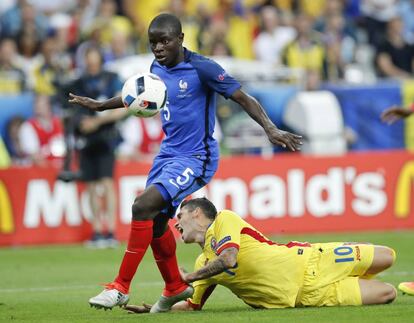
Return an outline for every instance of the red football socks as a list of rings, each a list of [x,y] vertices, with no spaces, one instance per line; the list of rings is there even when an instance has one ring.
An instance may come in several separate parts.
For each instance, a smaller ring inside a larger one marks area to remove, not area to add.
[[[119,274],[114,281],[118,290],[126,294],[128,293],[131,282],[142,259],[151,241],[153,232],[153,220],[139,221],[132,220],[131,225],[131,229],[127,247],[119,270]]]
[[[152,239],[151,243],[151,247],[158,267],[165,282],[165,288],[163,294],[164,296],[168,296],[175,295],[185,290],[188,286],[181,278],[178,267],[176,255],[176,242],[173,234],[169,226],[167,230],[161,237]]]

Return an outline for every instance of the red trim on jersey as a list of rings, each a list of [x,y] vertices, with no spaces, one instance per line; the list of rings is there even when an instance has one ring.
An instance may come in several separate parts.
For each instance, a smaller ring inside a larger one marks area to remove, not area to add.
[[[414,111],[414,103],[412,103],[409,108],[411,111]]]
[[[252,228],[246,227],[241,230],[240,234],[245,234],[250,236],[254,239],[262,243],[266,243],[270,245],[285,246],[289,248],[297,246],[302,247],[311,247],[311,244],[306,242],[304,243],[293,241],[290,242],[286,244],[282,244],[274,242],[265,238],[262,234]]]
[[[192,303],[190,299],[187,299],[187,303],[195,310],[201,310],[209,296],[211,295],[217,285],[215,284],[213,285],[211,285],[207,288],[202,296],[200,304],[196,304]]]
[[[217,255],[219,255],[223,252],[222,251],[228,248],[237,248],[235,249],[239,250],[239,246],[238,244],[229,242],[230,243],[227,243],[221,246],[216,252]]]
[[[201,310],[201,306],[200,304],[196,304],[192,303],[190,299],[187,299],[187,302],[190,307],[194,309],[192,310]]]

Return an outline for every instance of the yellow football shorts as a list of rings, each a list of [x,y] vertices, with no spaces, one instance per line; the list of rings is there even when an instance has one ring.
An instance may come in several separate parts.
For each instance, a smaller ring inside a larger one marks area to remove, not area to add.
[[[373,262],[374,252],[374,245],[360,244],[350,244],[340,242],[336,243],[322,243],[313,245],[313,251],[306,268],[305,273],[303,286],[298,295],[296,306],[315,306],[362,305],[361,293],[358,281],[359,277],[363,276]]]

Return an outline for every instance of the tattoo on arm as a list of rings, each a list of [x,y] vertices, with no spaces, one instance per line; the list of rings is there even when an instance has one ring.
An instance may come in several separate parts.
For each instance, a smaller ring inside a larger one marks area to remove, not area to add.
[[[218,274],[222,273],[223,271],[227,269],[227,267],[223,259],[219,257],[205,266],[199,270],[193,273],[191,279],[193,281],[211,277]]]
[[[188,275],[188,280],[192,282],[198,280],[208,278],[214,276],[223,272],[229,268],[233,266],[228,264],[232,262],[234,258],[234,263],[236,262],[238,251],[236,248],[229,248],[224,250],[222,254],[216,259],[210,262],[203,267],[197,271]]]

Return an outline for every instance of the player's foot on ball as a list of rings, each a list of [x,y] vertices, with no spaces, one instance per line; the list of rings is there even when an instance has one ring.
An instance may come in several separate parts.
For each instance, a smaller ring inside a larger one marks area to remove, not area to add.
[[[413,295],[414,297],[414,282],[403,282],[398,285],[398,289],[402,291],[405,294]]]
[[[193,295],[194,290],[192,286],[188,286],[185,290],[175,295],[167,296],[161,295],[161,296],[157,302],[151,307],[150,313],[157,313],[166,312],[170,310],[173,305],[181,301],[185,300]]]
[[[105,285],[105,289],[101,293],[96,296],[89,299],[89,303],[91,307],[95,307],[98,309],[102,308],[106,310],[107,309],[111,309],[115,306],[122,306],[127,304],[129,300],[128,294],[123,293],[117,289],[116,283],[112,283]]]

